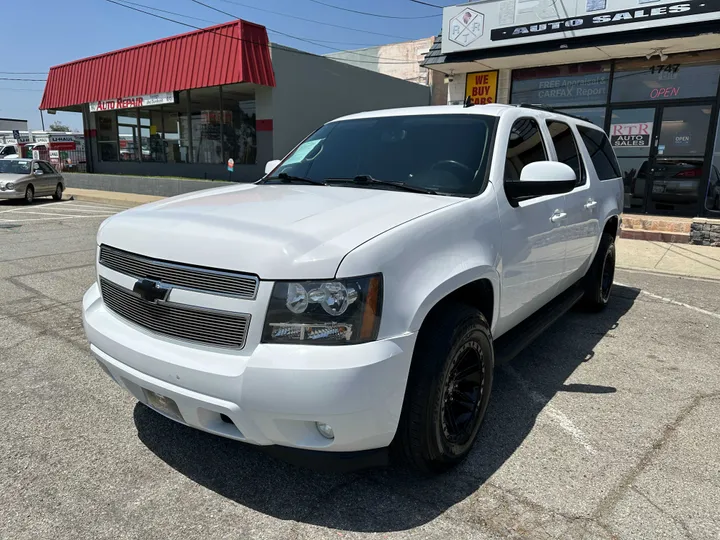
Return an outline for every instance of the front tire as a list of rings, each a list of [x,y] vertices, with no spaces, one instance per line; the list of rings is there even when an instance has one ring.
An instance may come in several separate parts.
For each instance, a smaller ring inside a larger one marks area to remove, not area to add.
[[[603,233],[598,250],[594,259],[592,265],[584,279],[584,295],[582,299],[582,306],[591,311],[601,311],[607,306],[611,295],[615,272],[615,262],[616,258],[614,237],[607,233]]]
[[[56,189],[52,196],[53,200],[58,201],[62,200],[63,191],[63,187],[61,183],[57,183]]]
[[[26,188],[26,190],[24,200],[25,204],[32,204],[34,200],[34,189],[32,185],[31,185]]]
[[[426,473],[444,472],[464,460],[470,452],[476,439],[487,409],[493,381],[494,355],[489,325],[480,311],[463,304],[449,303],[435,309],[424,323],[416,344],[398,431],[392,445],[395,456],[413,469]]]

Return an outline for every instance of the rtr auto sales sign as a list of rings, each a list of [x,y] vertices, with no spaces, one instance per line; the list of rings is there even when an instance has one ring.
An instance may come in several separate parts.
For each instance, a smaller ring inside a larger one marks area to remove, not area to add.
[[[109,100],[98,101],[89,103],[90,113],[124,109],[145,107],[159,105],[175,103],[175,92],[164,92],[155,94],[126,97]]]

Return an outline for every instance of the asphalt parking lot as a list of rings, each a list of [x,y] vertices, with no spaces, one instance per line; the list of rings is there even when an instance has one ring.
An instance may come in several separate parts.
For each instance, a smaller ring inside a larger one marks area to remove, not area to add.
[[[429,480],[395,469],[338,475],[309,471],[280,462],[251,447],[178,425],[137,403],[106,377],[91,357],[83,334],[80,309],[82,295],[94,280],[95,232],[100,222],[119,207],[73,201],[25,206],[0,203],[0,539],[188,539],[192,538],[287,539],[387,538],[391,539],[550,538],[720,538],[720,282],[619,270],[611,307],[600,315],[571,312],[507,367],[497,373],[490,411],[473,454],[458,470]]]

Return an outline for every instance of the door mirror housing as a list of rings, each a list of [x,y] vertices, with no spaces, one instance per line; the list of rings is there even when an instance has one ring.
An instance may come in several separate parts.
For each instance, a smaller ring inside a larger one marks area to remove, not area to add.
[[[272,160],[268,162],[267,163],[265,167],[265,173],[266,175],[273,171],[281,162],[281,160]]]
[[[522,169],[519,181],[504,182],[506,195],[511,202],[517,202],[530,198],[549,195],[554,195],[567,193],[573,190],[578,180],[573,169],[565,164],[552,161],[541,161],[528,164]]]
[[[34,171],[34,175],[38,176],[43,175],[43,171],[39,169],[38,169]]]

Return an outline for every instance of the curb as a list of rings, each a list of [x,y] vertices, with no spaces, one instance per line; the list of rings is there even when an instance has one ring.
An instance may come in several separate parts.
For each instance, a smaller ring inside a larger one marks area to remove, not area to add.
[[[122,198],[115,198],[98,195],[94,195],[70,193],[66,192],[69,196],[69,200],[92,202],[127,208],[135,207],[159,200],[163,199],[165,197],[158,197],[148,200],[140,201]]]

